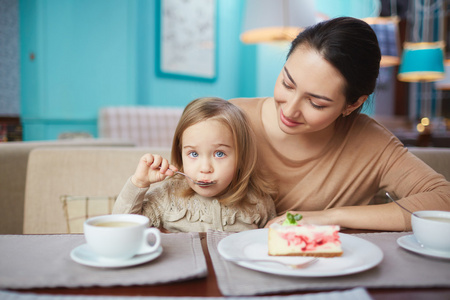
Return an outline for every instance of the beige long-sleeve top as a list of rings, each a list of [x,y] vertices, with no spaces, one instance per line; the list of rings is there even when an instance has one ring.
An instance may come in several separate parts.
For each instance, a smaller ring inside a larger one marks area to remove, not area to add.
[[[231,102],[242,108],[247,114],[257,137],[258,155],[261,165],[270,172],[277,181],[279,189],[279,199],[276,205],[277,213],[281,215],[288,211],[314,211],[343,206],[360,206],[369,204],[379,190],[385,190],[395,194],[399,198],[403,199],[399,202],[412,210],[450,210],[450,183],[419,159],[408,151],[394,135],[367,115],[361,114],[352,122],[344,121],[337,126],[336,133],[325,149],[318,156],[308,159],[295,161],[288,158],[276,150],[266,133],[261,119],[263,102],[271,98],[232,99]],[[404,214],[405,229],[411,228],[409,216]]]
[[[196,194],[188,199],[183,198],[177,195],[177,191],[181,189],[186,189],[187,185],[184,179],[167,179],[160,183],[156,184],[151,189],[136,187],[129,178],[126,182],[115,203],[112,213],[117,214],[121,213],[128,214],[139,214],[147,216],[150,220],[150,225],[159,228],[164,228],[171,232],[207,232],[209,229],[223,231],[242,231],[251,229],[262,228],[268,221],[276,216],[274,203],[272,198],[268,196],[261,199],[245,199],[250,203],[252,203],[251,208],[246,211],[242,210],[237,207],[228,207],[220,203],[217,199],[204,197]]]

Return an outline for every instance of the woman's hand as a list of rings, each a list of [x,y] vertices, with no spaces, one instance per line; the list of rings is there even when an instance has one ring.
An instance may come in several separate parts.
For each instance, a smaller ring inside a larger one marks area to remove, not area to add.
[[[143,188],[148,187],[152,184],[164,180],[168,176],[173,176],[174,172],[172,171],[177,171],[177,168],[169,164],[168,160],[164,158],[159,155],[155,155],[148,153],[141,157],[135,172],[131,179],[132,183],[138,187]]]
[[[304,224],[327,225],[340,225],[333,223],[333,219],[330,215],[331,210],[324,210],[322,211],[288,211],[293,215],[297,214],[301,214],[303,216],[301,220],[296,223],[298,224]],[[271,224],[276,223],[282,224],[286,218],[286,214],[277,217],[271,220],[266,224],[265,228],[268,228]]]

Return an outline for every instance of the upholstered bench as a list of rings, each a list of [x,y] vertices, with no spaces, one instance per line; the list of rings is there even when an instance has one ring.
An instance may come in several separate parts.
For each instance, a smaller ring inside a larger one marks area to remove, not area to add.
[[[62,198],[80,199],[93,200],[101,206],[103,204],[95,199],[104,199],[104,206],[110,206],[109,199],[116,197],[127,180],[134,172],[140,157],[147,152],[159,154],[170,159],[170,148],[162,148],[134,147],[130,148],[118,147],[72,147],[70,148],[41,148],[33,150],[30,154],[27,177],[25,201],[25,212],[24,233],[30,234],[43,233],[64,233],[68,232],[64,206],[61,202]],[[420,158],[431,167],[450,179],[450,148],[410,148],[411,152]],[[101,213],[108,213],[107,209]]]

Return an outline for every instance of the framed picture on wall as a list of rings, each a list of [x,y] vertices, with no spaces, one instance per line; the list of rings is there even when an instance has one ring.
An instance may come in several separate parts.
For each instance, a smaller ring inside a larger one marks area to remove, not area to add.
[[[192,79],[210,81],[214,81],[217,76],[217,15],[216,0],[158,0],[156,12],[157,16],[156,37],[157,35],[156,47],[157,75],[162,76],[177,77],[187,79]]]

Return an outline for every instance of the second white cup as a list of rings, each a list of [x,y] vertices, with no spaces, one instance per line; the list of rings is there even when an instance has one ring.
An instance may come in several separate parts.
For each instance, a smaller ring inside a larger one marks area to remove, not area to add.
[[[417,211],[412,215],[411,220],[412,227],[414,235],[418,242],[422,247],[447,253],[450,253],[450,211]]]

